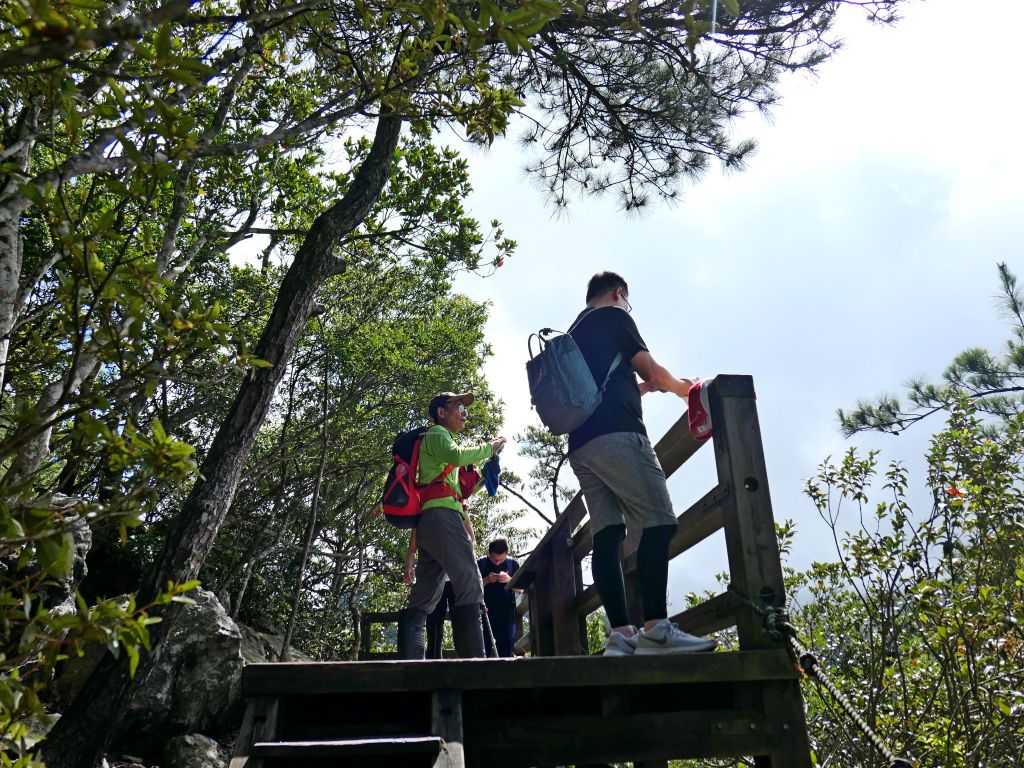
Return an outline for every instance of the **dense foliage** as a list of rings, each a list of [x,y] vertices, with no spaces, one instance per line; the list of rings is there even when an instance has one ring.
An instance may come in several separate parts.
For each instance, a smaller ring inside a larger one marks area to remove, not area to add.
[[[942,383],[910,382],[911,409],[904,410],[896,398],[886,397],[840,416],[844,430],[899,431],[934,413],[947,421],[932,439],[927,458],[926,495],[919,494],[905,465],[890,462],[877,488],[878,453],[863,455],[851,449],[839,462],[826,460],[805,490],[833,534],[838,558],[794,577],[793,589],[807,598],[795,616],[856,707],[898,750],[914,756],[923,765],[964,766],[1020,766],[1024,760],[1024,655],[1021,648],[1024,600],[1024,423],[1019,406],[1020,353],[1024,322],[1017,279],[1005,264],[999,264],[1000,306],[1011,322],[1012,335],[1001,358],[979,347],[960,353],[945,371]],[[825,694],[810,698],[810,727],[820,760],[862,765],[884,764]]]

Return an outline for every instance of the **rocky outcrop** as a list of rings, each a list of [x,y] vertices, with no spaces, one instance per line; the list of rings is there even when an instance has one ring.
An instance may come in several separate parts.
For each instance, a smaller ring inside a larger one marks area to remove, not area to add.
[[[75,603],[75,593],[88,571],[86,559],[92,545],[93,535],[87,521],[82,518],[76,518],[71,525],[71,533],[74,547],[73,562],[71,571],[58,581],[48,597],[49,604],[55,606],[50,610],[55,614],[60,615],[66,613],[71,613],[77,610]]]
[[[280,660],[280,651],[283,641],[283,634],[262,631],[239,623],[238,627],[242,636],[241,652],[246,663],[259,663],[276,662]],[[289,661],[296,662],[310,662],[315,660],[292,647],[289,652]]]
[[[219,735],[237,723],[241,716],[240,683],[244,663],[241,652],[241,633],[211,592],[200,589],[189,595],[195,602],[185,607],[168,636],[157,648],[153,664],[149,665],[133,694],[121,723],[119,741],[150,751],[174,735],[200,732]]]
[[[202,734],[185,734],[170,739],[165,746],[163,768],[225,768],[226,763],[220,755],[217,742]]]
[[[152,665],[140,664],[140,675],[115,738],[116,747],[131,754],[160,755],[167,740],[181,734],[203,733],[219,735],[237,726],[242,714],[240,688],[243,659],[241,652],[242,634],[210,591],[198,589],[188,595],[195,603],[184,606],[169,635],[157,646]],[[84,657],[70,659],[53,686],[56,701],[64,706],[73,699],[106,651],[105,647],[93,644],[86,647]]]
[[[141,755],[164,766],[219,766],[221,762],[184,762],[185,756],[170,758],[173,743],[174,755],[185,755],[194,746],[196,754],[202,754],[212,741],[197,734],[220,737],[235,729],[241,720],[243,705],[240,696],[241,673],[245,663],[277,662],[283,635],[235,624],[212,592],[200,589],[189,594],[195,603],[184,606],[171,632],[157,647],[152,665],[141,664],[140,674],[115,739],[115,748],[122,752]],[[70,659],[52,687],[53,699],[64,707],[73,699],[106,651],[105,646],[90,644],[84,648],[85,656]],[[291,661],[314,661],[309,657],[292,649],[290,656]]]

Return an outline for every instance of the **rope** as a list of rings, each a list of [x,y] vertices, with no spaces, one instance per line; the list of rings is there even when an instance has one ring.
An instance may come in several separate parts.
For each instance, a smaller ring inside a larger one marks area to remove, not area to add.
[[[881,756],[889,762],[889,768],[914,768],[912,761],[895,755],[856,710],[853,705],[831,680],[814,655],[799,641],[797,629],[789,622],[788,614],[784,608],[769,606],[763,608],[749,599],[730,584],[728,589],[763,619],[765,632],[773,639],[782,642],[788,642],[789,649],[796,659],[803,672],[823,685],[848,716],[853,720]]]

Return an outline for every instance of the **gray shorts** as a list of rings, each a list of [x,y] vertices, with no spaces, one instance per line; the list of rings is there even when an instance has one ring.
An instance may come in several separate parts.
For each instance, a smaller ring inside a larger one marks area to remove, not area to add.
[[[634,432],[619,432],[597,436],[569,455],[569,462],[578,480],[588,508],[592,534],[610,525],[624,524],[628,529],[652,527],[677,524],[667,487],[665,475],[648,437]]]

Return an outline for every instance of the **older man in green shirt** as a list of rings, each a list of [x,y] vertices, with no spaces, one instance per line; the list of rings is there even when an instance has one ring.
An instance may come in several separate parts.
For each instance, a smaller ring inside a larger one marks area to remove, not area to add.
[[[399,659],[420,659],[424,657],[425,627],[427,617],[440,599],[447,573],[455,595],[451,616],[454,645],[459,658],[484,657],[484,651],[480,607],[483,600],[483,590],[474,550],[475,539],[471,522],[465,510],[458,475],[458,468],[480,463],[501,451],[506,441],[501,436],[484,443],[458,446],[452,437],[464,429],[468,413],[467,408],[474,400],[473,394],[441,393],[430,401],[429,416],[435,423],[424,435],[420,446],[418,484],[428,486],[443,483],[440,493],[436,487],[428,494],[414,534],[418,557],[413,585],[407,607],[400,612],[398,632]]]

